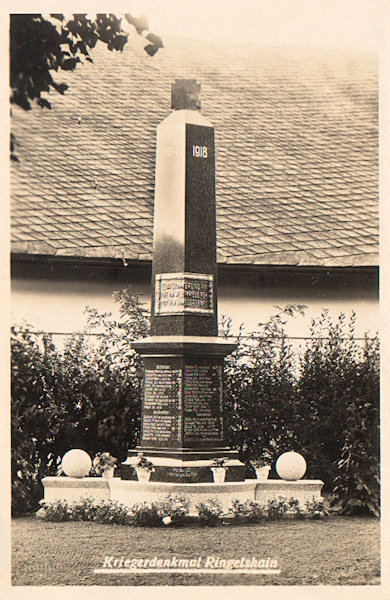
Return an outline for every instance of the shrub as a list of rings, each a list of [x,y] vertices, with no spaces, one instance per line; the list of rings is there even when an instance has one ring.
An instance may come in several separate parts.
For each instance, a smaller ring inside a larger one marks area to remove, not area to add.
[[[366,511],[379,514],[379,346],[377,338],[366,340],[362,346],[355,339],[355,313],[348,321],[342,312],[334,323],[326,309],[319,318],[312,321],[311,334],[302,355],[295,355],[283,329],[288,318],[301,314],[305,307],[288,305],[274,316],[246,341],[241,330],[237,340],[238,348],[226,361],[226,382],[227,424],[230,443],[239,450],[243,461],[259,458],[265,451],[275,461],[280,454],[289,450],[298,450],[306,459],[308,464],[307,477],[323,479],[325,485],[323,489],[334,492],[334,501],[344,511]],[[229,322],[224,320],[224,335],[229,335]]]
[[[66,521],[94,521],[100,523],[105,523],[127,525],[132,523],[132,518],[127,507],[113,500],[107,500],[97,501],[92,498],[84,498],[72,502],[61,500],[50,502],[40,501],[41,506],[40,515],[44,520],[57,522]]]
[[[12,454],[12,514],[35,511],[42,495],[41,478],[48,475],[55,475],[62,456],[71,448],[82,448],[92,456],[102,448],[124,461],[128,446],[134,447],[137,443],[139,434],[141,401],[140,397],[139,358],[130,348],[129,339],[145,333],[148,324],[141,305],[124,291],[117,296],[121,304],[121,311],[128,310],[130,314],[118,324],[107,314],[98,316],[96,310],[90,317],[91,325],[103,329],[96,346],[87,342],[83,335],[73,335],[67,341],[61,353],[56,349],[50,336],[44,335],[40,344],[37,337],[27,332],[30,326],[13,327],[11,331],[11,351],[12,427],[11,432]]]
[[[190,501],[188,497],[182,494],[171,494],[159,503],[159,513],[162,519],[166,518],[170,518],[170,521],[173,526],[179,527],[183,525],[187,522],[189,513]]]
[[[359,514],[371,514],[377,517],[380,517],[380,489],[379,466],[377,461],[368,455],[367,451],[363,448],[359,448],[357,443],[351,442],[348,436],[343,449],[342,458],[338,461],[339,475],[335,478],[334,487],[332,493],[331,505],[337,509],[340,514],[350,515]]]
[[[196,505],[197,510],[199,518],[201,524],[212,527],[219,525],[221,516],[223,512],[222,506],[218,500],[210,498],[204,501],[203,501]]]
[[[308,517],[307,512],[303,511],[298,500],[294,498],[290,498],[288,501],[287,506],[288,506],[287,511],[288,513],[298,519],[304,519],[306,515]]]
[[[69,520],[80,521],[90,521],[94,520],[94,516],[96,512],[96,504],[93,498],[82,498],[82,499],[75,501],[67,503],[68,513]]]
[[[84,520],[92,520],[99,523],[107,523],[123,525],[129,525],[133,523],[133,517],[128,508],[122,504],[111,500],[107,500],[96,503],[93,512],[93,518]]]
[[[328,516],[328,512],[325,508],[324,500],[316,500],[314,499],[306,502],[306,513],[309,518],[318,519],[322,519]]]
[[[379,361],[378,342],[375,338],[371,343],[366,339],[363,347],[354,340],[355,320],[355,313],[347,323],[345,315],[341,314],[334,324],[330,318],[328,311],[324,311],[320,318],[312,321],[311,338],[306,345],[306,349],[301,362],[301,372],[297,388],[298,411],[296,428],[301,444],[302,453],[308,457],[308,477],[324,479],[326,490],[331,490],[339,469],[338,462],[341,458],[351,424],[349,415],[355,402],[377,406],[379,399],[379,371],[376,367]],[[379,442],[378,430],[374,428],[373,434]],[[372,457],[377,460],[378,455]]]
[[[266,514],[263,507],[258,503],[253,501],[240,502],[238,499],[232,501],[232,506],[229,510],[229,513],[233,515],[234,521],[238,523],[258,523],[264,521],[266,518]]]
[[[303,314],[305,306],[287,305],[265,323],[245,340],[241,329],[237,340],[238,344],[237,350],[225,360],[225,401],[227,405],[226,416],[230,444],[239,450],[244,462],[260,457],[265,451],[273,463],[281,453],[299,447],[299,441],[296,435],[295,427],[297,407],[296,396],[296,374],[294,352],[287,338],[284,327],[288,318]],[[229,335],[229,322],[225,320],[223,335]]]
[[[281,498],[273,499],[268,501],[265,507],[265,511],[267,519],[271,521],[279,520],[283,517],[290,507],[288,502],[286,498],[280,497]]]
[[[296,450],[304,454],[308,464],[307,477],[324,479],[326,490],[333,490],[333,501],[342,513],[365,512],[379,515],[379,340],[366,341],[362,349],[354,339],[355,315],[347,322],[343,313],[334,324],[326,311],[312,323],[311,337],[300,360],[295,354],[284,329],[287,320],[303,313],[304,306],[286,305],[246,341],[240,331],[237,350],[227,357],[225,367],[225,411],[227,434],[231,447],[237,448],[244,463],[267,454],[272,464],[285,451]],[[127,290],[115,293],[122,317],[117,322],[110,313],[100,314],[94,309],[88,309],[90,326],[100,329],[97,345],[93,346],[81,335],[71,336],[61,353],[56,349],[50,336],[44,335],[41,343],[27,331],[27,327],[12,328],[11,340],[12,362],[12,514],[36,510],[42,491],[40,481],[43,476],[56,474],[61,457],[72,447],[82,448],[92,456],[102,448],[118,457],[120,463],[126,456],[128,447],[136,447],[139,435],[141,404],[140,358],[130,349],[130,340],[147,334],[149,325],[145,309]],[[222,335],[229,335],[229,322],[224,320]]]
[[[43,352],[39,347],[34,338],[23,328],[12,327],[11,332],[11,390],[12,394],[11,415],[11,437],[12,513],[16,514],[35,510],[42,493],[40,479],[47,474],[55,474],[57,467],[57,453],[55,447],[55,442],[63,424],[63,416],[61,412],[61,402],[57,404],[47,385],[51,377],[53,362],[56,354],[48,336],[43,337]],[[48,354],[53,360],[47,360]]]
[[[54,502],[41,502],[41,507],[44,511],[42,517],[44,520],[58,522],[69,521],[72,511],[69,504],[66,500],[59,500]]]
[[[28,454],[28,444],[25,443],[24,448],[20,450],[13,448],[11,458],[12,494],[12,515],[18,515],[33,512],[37,508],[39,501],[42,496],[42,487],[40,483],[40,472],[39,465],[33,465],[24,458],[23,453]]]
[[[357,381],[356,394],[351,399],[347,412],[347,420],[343,445],[340,460],[336,462],[337,471],[332,494],[331,506],[336,506],[341,514],[371,514],[379,517],[380,511],[380,483],[379,460],[380,453],[379,440],[380,415],[379,406],[379,360],[378,345],[376,339],[370,343],[366,340],[364,351],[364,360],[358,365],[356,377]]]
[[[163,520],[164,516],[161,511],[160,503],[154,503],[142,502],[144,503],[139,503],[132,506],[129,511],[131,516],[133,525],[143,527],[147,526],[158,527],[163,525]]]

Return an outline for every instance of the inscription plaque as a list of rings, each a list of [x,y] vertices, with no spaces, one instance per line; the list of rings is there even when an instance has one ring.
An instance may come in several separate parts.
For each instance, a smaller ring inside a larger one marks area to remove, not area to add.
[[[223,441],[223,418],[222,389],[222,365],[186,365],[184,369],[184,439],[193,443],[198,442],[216,442]]]
[[[190,467],[171,467],[171,468],[167,470],[167,474],[173,479],[178,480],[183,480],[195,478],[197,474],[195,470]]]
[[[182,420],[181,410],[182,408],[182,369],[173,369],[167,365],[158,365],[154,369],[145,369],[144,384],[143,416],[142,425],[142,442],[154,442],[175,445],[180,438],[181,440]]]
[[[155,286],[155,307],[154,311],[156,315],[170,315],[174,314],[179,315],[187,313],[204,314],[208,315],[213,313],[213,275],[185,273],[163,273],[156,275]]]

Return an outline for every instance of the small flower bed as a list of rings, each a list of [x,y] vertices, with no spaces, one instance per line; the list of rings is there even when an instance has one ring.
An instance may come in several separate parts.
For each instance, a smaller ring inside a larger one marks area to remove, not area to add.
[[[279,520],[288,512],[289,506],[288,501],[285,497],[280,497],[276,499],[268,500],[268,501],[265,507],[266,514],[267,520],[272,521]]]
[[[162,500],[150,503],[146,502],[134,505],[129,509],[133,519],[132,524],[139,526],[166,526],[171,525],[175,527],[179,527],[183,525],[187,522],[188,518],[190,501],[185,495],[171,494]]]
[[[329,514],[325,508],[324,500],[316,500],[313,497],[312,501],[306,501],[306,515],[311,518],[316,519],[322,519],[326,518]]]
[[[54,522],[73,521],[93,521],[99,523],[107,523],[145,527],[162,527],[167,526],[180,527],[193,521],[189,516],[190,501],[186,495],[172,494],[159,501],[138,503],[130,507],[113,500],[105,500],[97,501],[92,498],[85,498],[71,502],[60,500],[53,502],[41,501],[41,508],[36,515],[43,519]],[[228,513],[224,514],[222,506],[216,498],[209,498],[196,505],[198,520],[201,525],[215,527],[222,523],[226,517],[236,524],[257,523],[279,520],[287,515],[297,519],[322,519],[328,516],[323,501],[314,498],[306,503],[304,511],[300,506],[298,500],[292,498],[288,499],[280,497],[269,501],[265,505],[252,501],[241,502],[237,499],[233,501]]]
[[[222,506],[219,501],[212,498],[210,498],[196,505],[200,523],[207,526],[216,526],[220,523],[220,519],[223,513]]]
[[[264,506],[259,503],[251,501],[241,502],[237,499],[232,502],[232,506],[229,510],[229,514],[235,523],[255,523],[280,520],[286,516],[295,519],[323,519],[329,515],[325,508],[323,500],[315,500],[315,498],[305,503],[305,510],[301,507],[298,500],[294,498],[288,499],[280,496],[279,498],[270,500]]]
[[[171,525],[175,527],[183,525],[187,521],[189,510],[189,499],[183,495],[170,495],[160,501],[139,503],[129,507],[112,500],[106,500],[96,501],[92,498],[86,498],[71,502],[64,500],[59,500],[55,502],[49,502],[41,501],[41,507],[38,516],[44,520],[57,522],[68,521],[94,521],[100,523],[112,523],[124,525],[145,526],[154,526]]]
[[[93,518],[94,521],[100,523],[110,523],[122,525],[131,525],[132,523],[131,515],[129,515],[128,508],[122,504],[114,501],[106,500],[100,502],[96,505],[96,509]]]
[[[156,527],[160,526],[164,524],[162,520],[163,516],[160,511],[160,503],[156,502],[145,502],[141,503],[138,503],[128,509],[131,516],[131,524],[135,526],[142,526],[140,527],[149,526]]]
[[[179,527],[185,524],[188,520],[190,504],[189,498],[184,495],[176,494],[171,494],[159,504],[159,513],[162,519],[162,522],[166,525],[171,524],[174,526]]]
[[[300,505],[298,500],[291,497],[288,501],[288,514],[298,519],[303,519],[310,515],[304,511],[303,511]]]
[[[243,503],[236,499],[232,503],[232,508],[229,509],[229,514],[233,516],[233,520],[237,523],[257,523],[266,520],[267,517],[266,512],[262,506],[258,503],[253,501],[247,501]]]
[[[96,501],[92,498],[85,498],[70,502],[63,500],[59,500],[55,502],[49,502],[41,501],[41,507],[39,516],[45,520],[57,522],[66,521],[94,521],[100,523],[131,524],[131,517],[126,506],[115,501],[109,500]]]

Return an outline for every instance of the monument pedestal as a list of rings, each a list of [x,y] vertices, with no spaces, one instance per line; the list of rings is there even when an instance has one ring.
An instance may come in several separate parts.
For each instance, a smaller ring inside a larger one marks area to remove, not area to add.
[[[227,469],[225,482],[230,482],[243,481],[245,478],[245,466],[238,458],[237,453],[228,449],[223,453],[218,449],[215,451],[209,451],[204,453],[203,459],[191,460],[188,454],[183,454],[183,458],[174,458],[168,455],[170,451],[163,451],[159,457],[155,450],[143,450],[147,459],[153,462],[155,471],[151,473],[150,480],[152,482],[181,483],[185,484],[202,482],[209,483],[213,483],[213,476],[210,467],[211,460],[220,454],[220,457],[227,457],[228,459],[225,464]],[[121,466],[121,480],[138,480],[134,467],[138,461],[136,454],[141,450],[138,449],[134,451],[134,457],[130,454],[126,461]]]
[[[121,478],[125,480],[137,480],[134,466],[138,463],[137,454],[141,452],[155,466],[150,480],[177,483],[213,482],[213,476],[210,467],[213,459],[226,458],[226,481],[244,481],[246,466],[239,460],[238,453],[227,446],[224,439],[222,387],[224,357],[235,348],[235,344],[215,336],[153,336],[131,344],[143,358],[144,372],[141,437],[141,443],[137,448],[128,452],[128,458],[121,466]]]

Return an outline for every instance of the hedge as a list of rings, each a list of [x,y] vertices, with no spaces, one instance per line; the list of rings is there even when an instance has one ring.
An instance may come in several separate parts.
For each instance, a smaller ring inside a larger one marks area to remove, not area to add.
[[[241,330],[237,340],[237,349],[225,361],[225,388],[224,395],[227,435],[231,445],[239,450],[241,458],[246,462],[266,455],[273,463],[282,452],[295,450],[303,454],[308,464],[307,477],[323,479],[326,490],[333,492],[333,503],[341,512],[349,514],[365,512],[379,515],[379,343],[377,338],[365,340],[359,345],[354,338],[355,314],[348,321],[342,313],[334,323],[326,311],[312,323],[311,334],[301,355],[297,355],[285,333],[288,318],[297,318],[304,313],[304,306],[283,307],[254,333],[245,338]],[[84,334],[74,334],[68,339],[62,352],[56,348],[51,337],[31,334],[27,325],[13,327],[11,332],[12,434],[12,514],[36,510],[42,494],[41,477],[56,474],[62,455],[71,448],[82,448],[92,456],[100,451],[108,451],[121,461],[125,459],[128,448],[136,446],[139,436],[141,397],[141,373],[139,357],[130,349],[130,340],[146,336],[148,331],[148,313],[138,300],[124,290],[115,294],[120,310],[120,320],[115,320],[110,313],[101,314],[88,307],[89,325],[101,332],[95,345]],[[230,336],[230,321],[223,318],[220,335]]]

